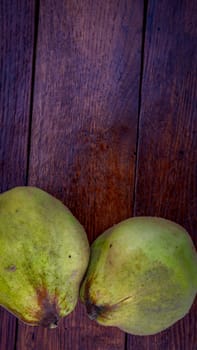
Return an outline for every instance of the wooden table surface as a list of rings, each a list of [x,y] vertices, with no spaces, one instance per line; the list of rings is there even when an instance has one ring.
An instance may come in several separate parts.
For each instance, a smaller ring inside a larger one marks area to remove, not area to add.
[[[196,150],[197,115],[195,107],[197,87],[196,81],[197,35],[195,20],[197,1],[153,0],[77,0],[0,0],[1,47],[0,61],[0,192],[19,185],[32,185],[40,187],[63,201],[84,226],[91,242],[109,226],[133,215],[155,215],[171,219],[183,225],[195,240],[197,193],[195,174],[197,157]],[[103,327],[88,319],[84,307],[79,303],[75,311],[62,321],[57,329],[51,330],[24,325],[1,307],[0,312],[0,350],[193,350],[197,349],[197,308],[194,304],[189,314],[169,329],[155,336],[145,337],[127,335],[115,328]]]

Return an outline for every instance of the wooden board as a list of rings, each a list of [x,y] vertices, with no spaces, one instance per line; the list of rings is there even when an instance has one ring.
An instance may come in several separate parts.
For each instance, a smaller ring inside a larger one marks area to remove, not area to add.
[[[196,152],[197,148],[196,141],[197,120],[196,116],[196,63],[197,59],[195,14],[197,10],[197,3],[193,1],[153,1],[149,0],[148,6],[144,62],[144,68],[139,133],[137,180],[135,191],[135,203],[134,214],[160,216],[174,220],[182,225],[188,230],[197,244],[195,232],[197,205],[196,199],[197,195],[196,178]],[[197,345],[197,308],[194,304],[189,315],[172,327],[156,336],[146,337],[128,336],[127,349],[152,350],[195,350]]]
[[[18,1],[2,0],[0,6],[1,39],[0,68],[0,193],[18,185],[35,185],[48,191],[67,204],[86,229],[91,243],[105,228],[132,215],[159,215],[176,221],[187,228],[197,245],[195,233],[197,188],[196,183],[196,137],[197,123],[195,106],[196,100],[196,26],[194,22],[197,5],[195,1],[148,1],[147,18],[141,0],[78,1],[74,0]],[[117,329],[101,327],[87,318],[84,307],[79,303],[74,313],[62,321],[56,331],[26,326],[0,307],[0,350],[113,350],[195,350],[197,341],[197,305],[194,304],[188,316],[169,329],[156,336],[145,337],[127,336]],[[142,25],[146,31],[143,70],[140,81],[142,44]],[[36,59],[35,87],[34,82],[34,65]]]
[[[0,59],[0,192],[3,192],[13,187],[26,184],[27,157],[28,153],[28,142],[29,124],[30,104],[32,69],[34,30],[34,1],[28,2],[24,0],[18,1],[2,0],[0,4],[0,22],[1,26],[0,35],[1,50]],[[11,350],[15,349],[15,342],[17,327],[17,323],[16,318],[0,307],[0,350]]]
[[[28,184],[40,187],[62,200],[67,205],[86,228],[90,242],[107,227],[131,215],[133,205],[132,201],[133,195],[138,108],[141,54],[141,41],[143,13],[143,2],[130,0],[118,1],[54,1],[40,2],[40,9],[34,99],[32,126],[30,162]],[[77,310],[62,322],[57,330],[35,329],[19,324],[17,350],[33,349],[40,350],[86,350],[90,349],[101,350],[124,350],[125,334],[117,329],[101,327],[87,319],[84,308],[79,304]]]

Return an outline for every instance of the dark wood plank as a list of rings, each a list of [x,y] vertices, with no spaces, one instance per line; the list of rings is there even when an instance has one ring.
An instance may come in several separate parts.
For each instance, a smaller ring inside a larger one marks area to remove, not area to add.
[[[197,4],[194,0],[190,1],[150,1],[148,7],[147,28],[145,44],[145,60],[140,121],[137,178],[135,209],[134,215],[155,215],[171,219],[181,224],[186,228],[197,243],[194,233],[196,226],[195,216],[197,211],[197,205],[196,169],[195,169],[197,158],[196,136],[197,124],[195,103],[197,99],[196,93],[197,89],[196,82],[196,63],[197,59],[195,14],[197,10]],[[195,350],[197,343],[197,309],[194,304],[190,313],[185,318],[169,329],[155,336],[147,337],[128,337],[127,349],[152,350]]]
[[[27,159],[28,137],[30,102],[31,85],[34,30],[34,1],[28,2],[24,0],[18,1],[2,0],[0,3],[0,41],[1,45],[0,58],[0,193],[18,185],[25,185],[26,181]],[[2,308],[0,310],[0,350],[13,350],[15,345],[16,321],[15,317],[10,314]]]
[[[39,186],[60,199],[68,206],[85,227],[91,241],[107,227],[131,215],[133,193],[138,105],[141,39],[143,10],[143,2],[130,0],[118,1],[74,1],[41,1],[38,41],[32,133],[31,156],[29,174],[29,184]],[[19,330],[18,349],[54,350],[58,349],[87,350],[91,349],[124,350],[125,333],[112,328],[101,327],[88,319],[82,306],[78,305],[77,311],[62,321],[58,329],[52,330],[34,329],[20,324]]]
[[[0,349],[3,350],[14,350],[15,348],[15,344],[17,329],[17,319],[6,311],[6,310],[1,307],[0,310]]]

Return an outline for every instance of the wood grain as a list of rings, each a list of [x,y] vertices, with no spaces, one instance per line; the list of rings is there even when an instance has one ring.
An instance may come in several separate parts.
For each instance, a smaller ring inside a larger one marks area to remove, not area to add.
[[[42,0],[40,4],[40,11],[31,141],[31,149],[28,184],[39,186],[65,202],[85,227],[91,243],[105,228],[131,215],[158,215],[177,221],[187,228],[195,242],[197,190],[195,179],[197,155],[196,134],[197,127],[196,110],[196,25],[194,21],[197,5],[195,1],[159,1],[149,0],[145,41],[144,70],[142,85],[141,108],[137,141],[139,86],[143,11],[143,1],[128,0],[90,1],[68,1]],[[0,5],[1,44],[0,67],[0,193],[14,186],[26,184],[27,177],[29,125],[33,51],[34,44],[35,2],[1,0]],[[0,308],[0,350],[90,350],[124,350],[124,333],[112,328],[98,326],[87,318],[84,307],[79,303],[74,313],[62,321],[58,330],[49,330],[25,326],[20,321],[17,329],[15,317]],[[127,336],[126,349],[145,350],[195,350],[197,341],[197,304],[194,304],[188,316],[172,327],[156,336],[145,337]],[[135,192],[133,200],[136,153],[136,142],[138,142]]]
[[[55,1],[49,0],[40,2],[40,10],[34,100],[29,177],[28,184],[40,187],[62,200],[67,205],[86,228],[90,242],[107,227],[131,215],[133,194],[138,106],[141,40],[143,13],[143,1],[124,0],[100,1]],[[35,329],[19,324],[17,350],[33,349],[40,350],[87,350],[91,349],[100,350],[123,350],[125,338],[124,333],[112,328],[106,328],[89,321],[82,306],[78,305],[77,310],[67,318],[63,320],[58,329],[50,331],[39,328]]]
[[[135,203],[134,214],[160,216],[173,220],[181,224],[186,228],[197,244],[195,233],[197,205],[196,168],[197,155],[196,134],[197,129],[196,108],[197,92],[196,85],[196,63],[197,59],[195,14],[197,10],[196,1],[150,1],[148,7],[147,27],[145,43],[144,70],[139,131],[138,164],[137,171],[137,181],[135,191]],[[155,336],[147,337],[128,337],[127,349],[152,350],[195,350],[197,345],[197,306],[193,305],[191,312],[185,318],[169,329]]]
[[[0,61],[0,192],[3,192],[13,187],[20,185],[25,185],[26,181],[27,159],[29,118],[30,104],[32,69],[33,43],[34,35],[34,1],[28,2],[24,0],[18,1],[2,0],[0,3],[0,40],[1,44]],[[0,350],[13,350],[15,347],[16,325],[16,318],[2,308],[0,308]]]

